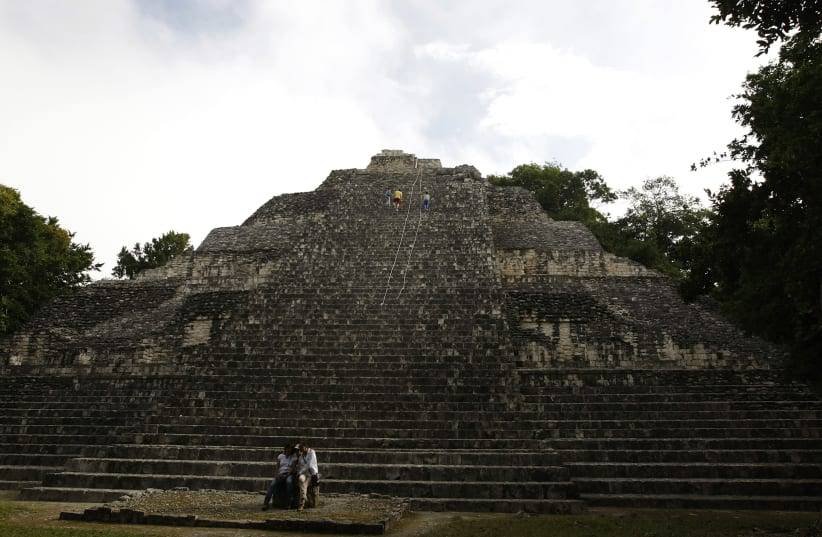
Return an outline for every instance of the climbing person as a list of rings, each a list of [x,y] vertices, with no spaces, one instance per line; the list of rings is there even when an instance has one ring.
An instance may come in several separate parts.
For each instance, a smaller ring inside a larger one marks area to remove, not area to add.
[[[317,507],[319,502],[319,487],[320,475],[318,469],[318,464],[315,451],[309,447],[306,443],[301,441],[299,444],[299,456],[297,466],[297,482],[299,489],[299,497],[298,510],[302,511],[306,507]]]
[[[430,209],[430,194],[427,192],[425,192],[422,202],[422,208],[427,211]]]
[[[394,191],[394,205],[396,210],[399,210],[402,201],[403,195],[402,191],[398,189]]]
[[[386,206],[390,207],[391,206],[392,198],[391,200],[392,196],[391,190],[387,188],[384,192],[384,201]]]
[[[277,471],[275,479],[271,481],[266,494],[262,510],[264,511],[269,509],[270,502],[274,499],[274,504],[281,507],[289,508],[292,502],[294,490],[294,483],[298,453],[296,447],[291,443],[285,443],[283,450],[277,457]]]

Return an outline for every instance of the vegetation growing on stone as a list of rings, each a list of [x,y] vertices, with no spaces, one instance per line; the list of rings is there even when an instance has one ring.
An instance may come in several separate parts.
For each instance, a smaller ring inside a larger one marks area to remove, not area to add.
[[[141,246],[138,242],[130,251],[124,245],[118,254],[117,263],[112,271],[112,275],[118,278],[125,278],[132,279],[145,270],[162,266],[178,255],[191,252],[193,248],[190,242],[190,236],[186,233],[178,233],[172,230],[150,241]]]

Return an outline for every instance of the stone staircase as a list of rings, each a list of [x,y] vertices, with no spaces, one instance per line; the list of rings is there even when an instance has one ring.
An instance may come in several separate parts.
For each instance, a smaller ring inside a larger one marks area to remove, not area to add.
[[[17,377],[0,379],[0,489],[14,490],[39,485],[46,475],[61,470],[69,460],[80,455],[87,448],[102,449],[114,442],[123,441],[125,432],[154,411],[154,395],[150,392],[134,393],[135,383],[128,379],[114,379],[81,383],[65,377]]]
[[[411,498],[415,509],[512,512],[573,513],[589,505],[794,509],[820,509],[822,476],[821,401],[806,386],[783,377],[774,348],[740,334],[723,319],[700,307],[682,304],[668,282],[644,268],[602,252],[594,237],[578,224],[551,221],[524,190],[491,188],[472,167],[441,168],[431,162],[393,154],[375,157],[367,170],[336,170],[316,191],[274,197],[239,226],[214,229],[193,254],[131,282],[99,282],[51,305],[18,334],[0,344],[0,486],[21,489],[25,499],[103,501],[143,488],[262,490],[273,473],[273,459],[284,441],[303,439],[317,449],[324,492],[379,492]],[[399,212],[383,205],[384,189],[404,190],[407,204]],[[432,211],[420,211],[420,192],[432,195]]]
[[[553,371],[521,369],[523,407],[538,413],[551,424],[551,440],[545,447],[558,453],[587,504],[600,506],[820,510],[822,504],[822,402],[806,385],[785,378],[780,371],[632,370],[573,370]]]

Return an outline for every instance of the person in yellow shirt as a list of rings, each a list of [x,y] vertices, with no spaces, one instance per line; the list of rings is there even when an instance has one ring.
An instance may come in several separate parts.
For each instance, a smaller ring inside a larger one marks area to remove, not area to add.
[[[394,205],[396,210],[399,210],[400,206],[402,202],[403,194],[401,190],[395,190],[394,193]]]

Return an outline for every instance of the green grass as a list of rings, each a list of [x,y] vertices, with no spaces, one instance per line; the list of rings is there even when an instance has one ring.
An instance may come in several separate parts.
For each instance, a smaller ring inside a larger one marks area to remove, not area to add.
[[[139,533],[132,531],[122,531],[105,528],[96,529],[94,528],[58,528],[41,526],[37,527],[10,525],[0,523],[0,534],[4,537],[132,537],[149,536],[149,534]]]
[[[15,515],[28,515],[34,511],[18,502],[0,501],[0,536],[5,537],[134,537],[149,536],[150,534],[132,530],[125,530],[95,527],[91,525],[87,528],[53,527],[37,520],[24,517],[19,520],[15,520]]]
[[[443,525],[431,529],[424,537],[606,537],[764,537],[779,536],[804,537],[822,537],[818,524],[819,515],[808,513],[729,512],[659,510],[655,511],[634,511],[623,514],[605,514],[601,513],[573,516],[460,517]]]
[[[4,501],[0,501],[0,523],[6,520],[14,513],[21,513],[28,512],[28,510],[18,504],[12,502]]]

